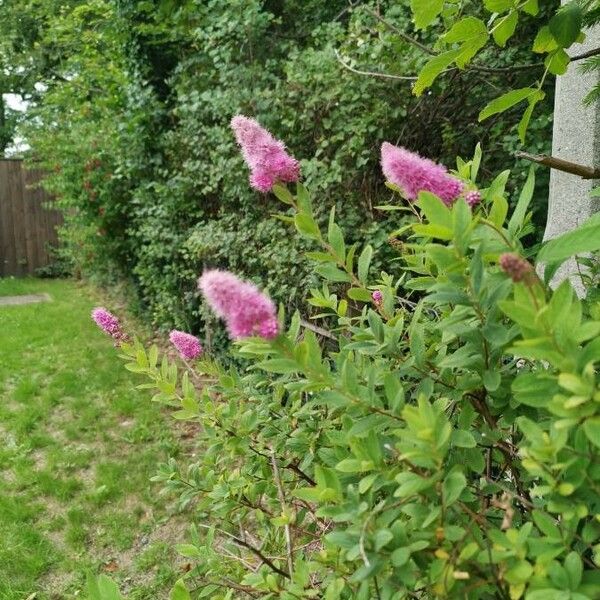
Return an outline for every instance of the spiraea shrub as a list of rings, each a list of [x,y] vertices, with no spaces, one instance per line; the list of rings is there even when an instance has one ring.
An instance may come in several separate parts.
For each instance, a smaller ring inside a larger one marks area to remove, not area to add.
[[[333,209],[325,227],[314,218],[313,199],[287,149],[251,119],[237,118],[232,124],[250,169],[250,183],[266,192],[276,216],[312,246],[307,255],[321,281],[307,302],[319,312],[307,321],[307,311],[287,314],[241,273],[210,271],[201,274],[199,285],[205,303],[225,324],[243,368],[223,367],[202,349],[199,339],[176,332],[171,337],[182,358],[174,361],[125,338],[118,323],[104,313],[101,322],[120,345],[126,368],[147,380],[141,386],[153,390],[153,400],[173,408],[173,418],[199,423],[198,452],[191,462],[162,464],[154,479],[188,508],[190,540],[178,548],[193,567],[174,587],[172,598],[386,599],[463,599],[588,600],[600,597],[600,392],[597,368],[600,361],[600,304],[593,291],[579,299],[568,280],[553,288],[548,284],[560,265],[573,254],[599,250],[600,217],[591,218],[577,230],[545,244],[536,256],[521,241],[530,231],[533,169],[511,214],[505,193],[508,171],[485,183],[478,179],[481,151],[452,171],[388,142],[382,145],[381,165],[396,199],[386,209],[402,216],[402,226],[390,234],[402,276],[373,269],[373,246],[349,244]],[[593,283],[594,270],[582,265],[582,276]]]

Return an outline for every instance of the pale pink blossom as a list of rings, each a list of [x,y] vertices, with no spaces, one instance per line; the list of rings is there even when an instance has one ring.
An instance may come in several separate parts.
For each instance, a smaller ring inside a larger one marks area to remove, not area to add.
[[[172,330],[170,333],[169,338],[171,342],[179,352],[182,358],[188,360],[194,359],[202,353],[203,349],[198,338],[188,333],[176,330]]]
[[[123,332],[118,318],[103,307],[95,307],[91,314],[92,318],[99,328],[109,335],[115,340],[115,344],[118,345],[128,339],[127,334]]]
[[[381,148],[381,164],[383,172],[387,180],[399,187],[409,201],[415,200],[419,192],[424,191],[430,192],[438,196],[445,204],[450,205],[458,198],[464,187],[461,181],[449,175],[445,167],[406,149],[384,142]]]
[[[252,187],[262,192],[269,192],[276,182],[294,182],[298,180],[300,175],[300,167],[298,161],[287,153],[283,142],[276,139],[255,120],[238,114],[230,122],[237,141],[241,148],[243,156],[251,171],[250,178],[250,183]]]
[[[383,302],[383,295],[381,291],[380,290],[376,290],[372,292],[372,298],[373,302],[376,306],[380,306]]]
[[[225,320],[230,336],[234,339],[244,338],[256,335],[268,339],[272,339],[278,335],[279,329],[275,305],[272,300],[251,283],[240,279],[230,272],[217,270],[204,271],[199,280],[199,288],[210,307],[221,318]]]

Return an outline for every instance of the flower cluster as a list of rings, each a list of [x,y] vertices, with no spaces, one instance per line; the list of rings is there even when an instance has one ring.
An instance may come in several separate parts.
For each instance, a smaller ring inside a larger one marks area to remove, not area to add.
[[[103,307],[95,307],[91,314],[92,318],[99,328],[109,335],[115,340],[115,344],[118,345],[128,340],[128,336],[122,329],[118,318]]]
[[[533,271],[533,267],[528,261],[516,254],[512,253],[504,253],[499,258],[499,264],[502,270],[508,275],[509,275],[514,282],[520,282],[527,278]]]
[[[270,191],[276,182],[294,182],[299,179],[300,169],[299,162],[286,152],[284,143],[276,139],[256,121],[241,115],[232,118],[231,125],[238,143],[242,150],[243,157],[251,170],[250,179],[250,185],[259,191],[264,192]]]
[[[234,339],[238,339],[257,335],[266,339],[271,339],[277,336],[279,332],[279,326],[276,313],[276,308],[272,300],[260,291],[254,284],[241,280],[229,272],[217,270],[210,270],[203,273],[198,282],[199,287],[207,302],[216,314],[226,322],[230,336]]]
[[[383,172],[387,180],[399,187],[407,198],[412,201],[416,199],[420,191],[426,191],[436,194],[445,204],[450,205],[459,197],[463,190],[463,182],[449,175],[445,167],[406,149],[384,142],[381,148],[381,164]]]
[[[201,344],[198,338],[188,333],[176,330],[171,330],[169,337],[170,341],[173,345],[178,350],[181,357],[186,360],[192,360],[198,357],[202,353],[203,349]]]

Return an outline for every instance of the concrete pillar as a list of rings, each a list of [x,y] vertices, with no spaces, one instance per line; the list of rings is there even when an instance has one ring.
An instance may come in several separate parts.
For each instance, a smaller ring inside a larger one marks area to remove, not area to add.
[[[583,106],[583,100],[592,88],[600,82],[600,73],[596,71],[583,74],[580,69],[581,61],[570,62],[567,73],[557,77],[554,116],[552,156],[587,166],[600,167],[600,102],[596,102],[589,106]],[[590,190],[600,182],[582,179],[578,176],[556,170],[551,170],[548,215],[544,240],[551,239],[572,230],[600,209],[600,198],[593,199],[589,197]],[[568,51],[572,57],[600,47],[600,26],[586,31],[586,40],[581,44],[576,43]],[[584,291],[580,280],[576,275],[577,271],[575,261],[571,259],[564,264],[554,278],[552,285],[556,285],[569,276],[580,296]]]

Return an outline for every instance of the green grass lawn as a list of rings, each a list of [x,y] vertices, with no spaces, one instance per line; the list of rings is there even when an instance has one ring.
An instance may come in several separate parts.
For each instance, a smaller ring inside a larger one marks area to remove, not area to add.
[[[0,306],[0,600],[23,600],[35,593],[36,600],[81,598],[86,572],[109,572],[131,600],[167,598],[167,589],[179,577],[172,548],[185,534],[181,518],[170,516],[156,486],[149,481],[158,463],[178,454],[181,442],[169,416],[148,400],[148,396],[136,390],[131,374],[124,370],[110,339],[102,334],[89,318],[92,306],[103,303],[94,290],[69,281],[0,279],[0,296],[47,292],[52,302],[19,306]]]

